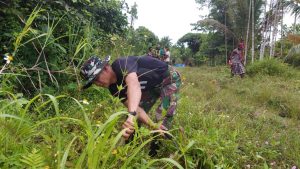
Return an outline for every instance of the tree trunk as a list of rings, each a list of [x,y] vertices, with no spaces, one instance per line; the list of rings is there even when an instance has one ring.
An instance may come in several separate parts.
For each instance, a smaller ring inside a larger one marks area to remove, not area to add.
[[[279,11],[278,13],[279,9],[280,6],[279,6],[277,1],[274,2],[275,9],[273,9],[273,13],[274,19],[272,25],[273,29],[272,34],[271,44],[270,51],[270,58],[274,57],[275,53],[275,47],[276,39],[278,31],[278,25]],[[273,5],[272,6],[273,8]]]
[[[281,37],[280,41],[281,49],[281,53],[280,51],[281,55],[280,53],[282,59],[283,54],[283,25],[284,11],[283,4],[283,0],[281,0],[281,34],[280,38]]]
[[[245,55],[244,65],[246,65],[247,61],[248,46],[249,36],[250,24],[251,20],[250,22],[251,16],[251,10],[252,0],[249,0],[249,5],[248,20],[247,33],[246,37],[245,50],[244,57]]]
[[[296,32],[296,28],[297,18],[297,13],[293,14],[295,15],[294,18],[293,29],[293,33],[295,36]],[[293,42],[293,46],[296,45],[294,41]]]
[[[226,60],[226,64],[227,66],[228,59],[227,44],[227,33],[225,30],[225,52]],[[225,11],[224,9],[225,21],[225,27],[227,27],[227,13],[226,15],[227,7],[225,3],[225,9],[224,7]]]
[[[260,49],[260,60],[263,60],[265,51],[266,39],[267,34],[266,32],[268,28],[269,21],[269,17],[267,15],[267,3],[265,3],[264,16],[265,21],[263,22],[262,35],[262,41]]]
[[[294,23],[293,28],[294,26],[293,30],[293,34],[296,34],[296,29],[297,17],[297,13],[295,13],[294,19]]]
[[[255,38],[254,33],[255,29],[254,24],[255,26],[254,21],[255,21],[254,17],[255,16],[254,13],[255,6],[254,8],[255,5],[254,0],[252,0],[252,63],[254,63],[255,48],[254,44]]]

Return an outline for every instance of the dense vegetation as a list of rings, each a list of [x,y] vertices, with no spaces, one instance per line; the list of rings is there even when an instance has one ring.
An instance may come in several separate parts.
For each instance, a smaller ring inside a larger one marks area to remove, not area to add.
[[[253,76],[242,79],[236,77],[231,79],[227,68],[222,67],[212,68],[187,68],[182,72],[184,77],[186,78],[185,85],[182,91],[182,97],[180,101],[180,110],[178,114],[177,123],[185,128],[186,137],[196,141],[195,147],[199,147],[198,153],[202,152],[208,162],[219,168],[292,168],[292,166],[299,166],[300,161],[299,152],[300,148],[299,141],[299,129],[300,109],[299,104],[300,100],[299,93],[300,88],[299,77],[299,70],[294,70],[282,65],[276,61],[271,65],[263,68],[269,70],[262,73],[252,73]],[[265,63],[258,63],[248,68],[253,70]]]
[[[224,0],[197,0],[197,4],[210,6],[210,17],[195,23],[195,29],[202,30],[202,33],[188,33],[178,40],[178,44],[171,44],[170,38],[166,36],[160,39],[146,27],[133,28],[134,21],[137,17],[137,5],[130,7],[125,1],[111,0],[63,0],[59,1],[21,0],[1,0],[0,5],[0,51],[1,55],[0,76],[0,168],[152,168],[289,168],[300,165],[300,139],[299,132],[300,108],[299,55],[299,26],[283,29],[284,35],[280,41],[276,41],[274,56],[258,61],[259,55],[255,55],[255,63],[247,65],[247,75],[245,79],[230,78],[228,68],[224,66],[230,49],[234,48],[240,37],[244,37],[248,34],[245,28],[247,24],[243,18],[248,18],[247,8],[250,2],[242,0],[227,2],[240,5],[235,9],[224,8]],[[187,67],[178,70],[182,73],[183,83],[174,129],[170,133],[175,137],[171,140],[163,140],[159,155],[153,158],[148,156],[149,142],[154,139],[152,131],[145,127],[138,128],[134,140],[128,144],[123,144],[120,125],[126,117],[127,112],[118,99],[114,98],[104,89],[93,87],[84,92],[80,91],[81,81],[78,72],[83,61],[92,55],[110,55],[114,58],[127,55],[144,55],[150,47],[158,44],[170,47],[174,61],[202,67]],[[264,3],[258,0],[255,9],[255,29],[260,30],[260,17]],[[256,31],[255,43],[263,40],[261,31]],[[217,67],[208,67],[202,65],[212,65]],[[226,13],[226,20],[221,13]],[[126,19],[130,17],[130,25]],[[267,51],[272,51],[270,46]]]
[[[21,93],[15,94],[1,90],[1,151],[0,162],[1,168],[45,167],[46,166],[62,168],[80,168],[84,167],[93,168],[126,168],[130,166],[140,168],[153,166],[174,165],[181,166],[185,168],[215,168],[258,168],[267,167],[290,168],[300,164],[299,125],[299,95],[300,86],[299,79],[300,75],[297,70],[284,67],[279,63],[274,61],[267,71],[242,79],[237,77],[230,78],[228,68],[224,67],[208,68],[210,67],[180,69],[184,81],[174,130],[170,132],[176,137],[172,140],[165,140],[157,158],[152,158],[147,155],[149,150],[149,142],[152,138],[148,129],[143,127],[139,129],[137,137],[131,144],[121,145],[117,142],[121,138],[119,125],[125,117],[126,112],[117,99],[111,98],[106,90],[94,87],[85,92],[74,92],[74,90],[66,90],[57,96],[47,95],[38,95],[28,101]],[[250,68],[259,67],[259,63]]]

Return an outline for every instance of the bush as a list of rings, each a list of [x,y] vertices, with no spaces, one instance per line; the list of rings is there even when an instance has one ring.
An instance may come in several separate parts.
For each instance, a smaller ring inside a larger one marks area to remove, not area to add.
[[[264,59],[266,60],[256,62],[247,67],[247,74],[251,76],[254,76],[258,74],[264,75],[275,76],[288,76],[290,75],[289,70],[290,72],[290,69],[288,65],[276,59]]]
[[[300,67],[300,55],[298,54],[297,56],[296,54],[291,56],[286,57],[285,62],[295,67]]]

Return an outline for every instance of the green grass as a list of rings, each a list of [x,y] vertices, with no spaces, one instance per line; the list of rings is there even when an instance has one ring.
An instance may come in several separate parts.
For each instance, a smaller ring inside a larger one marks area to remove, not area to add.
[[[184,85],[182,91],[182,97],[180,101],[177,120],[178,124],[184,127],[189,139],[196,140],[197,146],[203,149],[206,154],[208,159],[216,166],[228,168],[247,168],[248,165],[252,168],[263,168],[267,166],[271,168],[290,168],[295,165],[300,166],[300,140],[299,131],[300,127],[299,123],[300,115],[300,87],[299,74],[294,73],[294,78],[288,78],[276,76],[259,75],[242,79],[238,77],[230,78],[229,69],[224,67],[216,67],[214,68],[203,67],[199,68],[187,68],[181,69],[184,81]]]
[[[149,144],[153,137],[149,130],[143,127],[138,130],[135,139],[129,144],[124,145],[119,143],[121,138],[120,127],[125,118],[125,109],[118,99],[111,97],[107,90],[93,87],[84,92],[79,92],[74,89],[67,88],[59,95],[55,97],[47,94],[39,95],[29,100],[25,99],[22,95],[6,91],[4,87],[0,93],[0,168],[131,168],[260,168],[289,168],[300,165],[300,137],[299,133],[300,107],[300,89],[299,72],[293,70],[289,77],[278,75],[271,76],[259,74],[241,79],[237,77],[230,78],[229,69],[225,67],[210,67],[190,68],[179,68],[182,75],[183,83],[174,128],[171,133],[176,137],[172,140],[162,140],[162,145],[157,157],[153,158],[148,156]]]

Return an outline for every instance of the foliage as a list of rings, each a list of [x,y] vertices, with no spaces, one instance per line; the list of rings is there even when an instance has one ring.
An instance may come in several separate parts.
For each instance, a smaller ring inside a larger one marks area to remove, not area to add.
[[[259,74],[261,75],[280,76],[290,77],[292,75],[288,66],[289,65],[284,64],[283,62],[276,59],[266,59],[262,61],[258,61],[252,64],[247,67],[247,74],[251,75],[249,76],[254,76]]]
[[[201,34],[199,33],[188,33],[186,34],[182,37],[179,39],[177,43],[181,46],[182,46],[186,43],[187,45],[191,50],[194,54],[198,52],[199,50],[199,49],[201,42]]]
[[[106,102],[107,98],[99,102],[80,101],[74,98],[62,95],[55,97],[51,95],[38,95],[30,100],[26,100],[21,96],[17,96],[11,93],[5,91],[1,91],[1,109],[0,120],[1,138],[0,143],[1,147],[0,156],[0,168],[15,168],[23,166],[31,168],[50,167],[64,168],[68,167],[75,168],[127,168],[130,166],[137,166],[140,168],[146,168],[159,165],[182,167],[177,161],[189,151],[193,144],[189,144],[176,151],[174,158],[151,159],[144,156],[145,152],[143,150],[154,138],[149,130],[142,128],[136,131],[136,135],[134,139],[131,143],[124,145],[121,140],[123,130],[118,131],[118,126],[120,119],[124,120],[124,116],[127,112],[120,111],[116,114],[109,111],[120,110],[120,107],[108,106],[110,107],[101,107]],[[120,105],[118,100],[112,98],[115,106]],[[94,91],[94,98],[102,91]],[[145,161],[140,164],[139,161]]]
[[[207,62],[208,54],[209,51],[207,37],[210,35],[198,33],[188,33],[186,34],[178,40],[177,45],[179,46],[181,53],[181,58],[185,64],[190,65],[196,65],[198,66]]]
[[[127,28],[127,18],[123,11],[123,2],[117,1],[88,1],[84,0],[68,1],[41,1],[35,0],[28,2],[15,0],[13,1],[3,1],[1,7],[0,23],[7,26],[0,28],[0,39],[2,43],[0,50],[1,54],[8,53],[12,53],[14,58],[13,63],[9,66],[0,68],[3,72],[13,74],[8,77],[10,81],[14,81],[13,87],[20,91],[29,95],[40,92],[43,92],[43,88],[49,87],[58,88],[63,84],[76,82],[79,83],[77,70],[83,60],[93,54],[101,55],[111,53],[114,47],[110,39],[112,34],[116,35],[124,36]]]
[[[209,36],[205,41],[203,39],[203,42],[208,44],[208,48],[202,48],[201,52],[209,53],[208,57],[210,65],[226,64],[226,60],[228,53],[234,49],[237,45],[241,39],[246,39],[247,35],[247,30],[249,13],[248,13],[250,5],[249,6],[250,0],[195,0],[201,7],[209,7],[209,14],[205,16],[200,20],[196,23],[192,24],[195,30],[201,31]],[[254,18],[255,29],[258,30],[260,29],[260,16],[262,12],[262,7],[265,1],[258,0],[255,1]],[[255,31],[256,42],[261,39],[260,31]]]
[[[295,153],[300,149],[298,142],[300,136],[296,134],[299,128],[299,99],[298,95],[299,87],[299,74],[294,69],[293,75],[288,78],[277,76],[260,76],[248,77],[241,79],[238,77],[230,78],[230,70],[226,67],[207,67],[203,66],[200,68],[192,68],[186,67],[180,71],[184,80],[184,84],[178,110],[179,125],[183,126],[187,138],[196,140],[196,146],[200,147],[205,154],[206,164],[213,168],[262,168],[266,167],[271,168],[287,168],[298,167],[300,163],[299,153]]]
[[[298,1],[290,0],[284,0],[283,3],[283,7],[287,9],[293,14],[297,16],[299,15],[300,11],[299,3]]]
[[[300,54],[299,48],[300,40],[299,35],[293,34],[288,34],[287,39],[288,42],[291,47],[288,49],[290,49],[285,55],[286,57],[284,59],[285,62],[296,67],[299,67],[300,65],[300,61],[299,52]],[[297,25],[296,28],[299,28],[299,25]]]
[[[134,20],[138,19],[138,14],[137,16],[138,12],[138,9],[137,11],[138,6],[135,1],[134,4],[135,5],[133,5],[128,13],[131,15],[130,20],[130,27],[133,28],[134,22]]]
[[[1,66],[0,85],[0,168],[200,168],[258,168],[267,167],[290,168],[300,165],[299,127],[299,72],[274,59],[255,63],[247,68],[250,76],[243,79],[229,78],[229,69],[224,67],[210,68],[206,67],[181,69],[183,83],[182,96],[179,102],[173,130],[169,131],[174,137],[170,140],[163,139],[144,126],[136,129],[135,138],[129,143],[124,145],[121,136],[123,132],[120,127],[127,114],[118,98],[113,98],[106,90],[92,87],[85,92],[79,91],[80,83],[78,69],[84,60],[92,54],[101,55],[112,54],[113,58],[133,54],[140,55],[146,53],[149,46],[154,46],[160,43],[171,45],[168,36],[160,40],[149,29],[142,27],[126,31],[127,23],[123,12],[124,1],[101,1],[87,0],[41,1],[5,0],[0,2],[5,6],[0,6],[1,40],[4,46],[0,48],[1,53],[14,53],[14,59],[10,65]],[[172,56],[178,61],[199,65],[210,61],[216,63],[224,60],[224,38],[221,32],[211,31],[205,34],[183,37],[198,43],[191,43],[192,47],[176,46],[171,47]],[[161,140],[161,148],[156,158],[148,157],[149,143],[156,139]],[[216,12],[222,8],[218,3],[223,1],[204,1],[197,2],[212,2],[213,12],[212,17],[222,23],[222,12]],[[228,23],[228,29],[237,30],[232,24]],[[137,12],[133,8],[131,12],[132,17]],[[235,1],[241,3],[247,1]]]
[[[218,21],[213,19],[206,19],[198,21],[198,23],[195,28],[196,29],[198,29],[198,26],[200,30],[216,30],[220,32],[225,35],[226,33],[228,37],[232,38],[236,38],[236,35],[224,25]]]
[[[247,23],[248,14],[249,1],[241,0],[236,0],[238,1],[232,0],[227,1],[221,0],[196,0],[196,2],[202,6],[208,6],[210,10],[210,12],[207,19],[201,20],[205,22],[205,23],[209,25],[210,23],[214,25],[218,25],[217,27],[211,27],[206,30],[211,31],[217,29],[224,31],[229,32],[228,36],[229,35],[233,36],[234,33],[236,39],[234,40],[238,40],[241,37],[245,37],[246,33]],[[257,24],[261,13],[261,6],[263,5],[263,1],[260,0],[255,2],[255,24]],[[225,22],[224,13],[226,16],[226,24]],[[219,25],[223,24],[223,26]],[[197,26],[197,24],[194,25]]]
[[[160,41],[161,42],[159,42],[162,47],[166,47],[170,48],[172,45],[171,40],[167,35],[166,37],[162,37]]]
[[[22,156],[22,159],[20,159],[21,162],[25,164],[29,168],[41,168],[46,167],[45,162],[44,156],[38,151],[34,149],[33,149],[31,153],[30,153],[26,156]]]
[[[133,46],[132,53],[132,54],[137,55],[143,55],[147,53],[148,52],[148,48],[151,47],[155,46],[159,43],[159,39],[158,38],[155,34],[145,27],[141,26],[136,29],[137,30],[131,29],[130,29],[128,37],[128,43]]]
[[[91,1],[83,0],[65,1],[67,0],[59,1],[44,1],[34,0],[29,2],[14,0],[12,1],[3,2],[2,10],[4,14],[4,16],[13,14],[10,12],[18,10],[17,15],[25,16],[31,13],[34,7],[38,4],[48,11],[50,16],[55,17],[60,17],[64,15],[68,15],[66,20],[76,21],[78,23],[88,23],[92,21],[96,23],[95,28],[102,30],[107,33],[111,34],[116,33],[122,33],[127,25],[127,20],[126,16],[122,12],[123,5],[121,2],[113,0],[114,1]],[[40,23],[41,24],[43,23],[42,19]],[[61,28],[66,28],[66,25]]]
[[[287,63],[288,63],[296,67],[300,67],[300,52],[299,48],[300,50],[300,45],[296,45],[292,47],[289,52],[287,56],[286,56],[284,61]]]
[[[300,148],[298,142],[299,99],[298,94],[299,79],[295,71],[290,71],[294,74],[289,79],[281,76],[256,76],[243,79],[235,78],[229,78],[230,73],[228,68],[223,67],[207,68],[187,68],[178,70],[182,73],[183,84],[173,131],[169,131],[175,137],[171,140],[161,140],[161,148],[156,159],[148,156],[149,144],[153,140],[152,132],[143,126],[137,129],[136,134],[132,142],[124,145],[120,142],[122,132],[119,127],[126,117],[127,112],[123,112],[120,101],[116,98],[111,97],[107,90],[91,87],[85,92],[79,92],[70,87],[66,87],[61,95],[55,97],[51,95],[38,95],[28,100],[21,94],[15,94],[8,88],[2,88],[0,95],[0,168],[16,168],[40,166],[52,168],[126,168],[130,167],[143,168],[166,168],[170,167],[183,168],[241,168],[249,166],[256,168],[277,166],[283,168],[289,168],[300,164],[298,151]]]

